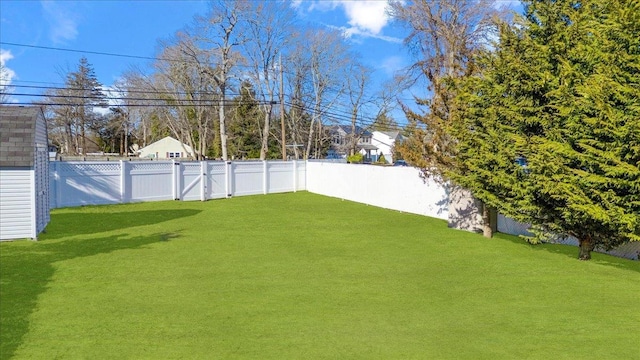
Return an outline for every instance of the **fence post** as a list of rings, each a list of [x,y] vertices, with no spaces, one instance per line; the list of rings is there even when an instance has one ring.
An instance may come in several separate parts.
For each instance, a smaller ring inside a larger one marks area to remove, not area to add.
[[[206,201],[207,199],[207,188],[206,183],[208,178],[207,175],[207,162],[205,161],[201,161],[200,166],[201,164],[201,171],[200,192],[201,193],[200,200],[202,201]]]
[[[60,168],[60,161],[55,161],[54,164],[54,184],[55,190],[54,188],[55,194],[55,208],[62,207],[60,206],[62,195],[61,183]]]
[[[263,194],[268,194],[268,165],[266,160],[263,160]]]
[[[298,182],[298,171],[297,164],[296,160],[292,160],[293,168],[293,192],[297,192]]]
[[[172,158],[171,163],[172,161],[172,196],[174,200],[179,200],[178,195],[178,170],[177,168],[179,164],[174,160]]]
[[[232,162],[230,161],[225,161],[225,198],[231,198],[232,196],[231,190],[232,186],[231,185],[232,177],[231,170]]]
[[[125,203],[129,201],[127,201],[126,186],[127,186],[126,179],[127,175],[126,162],[123,160],[119,160],[120,170],[120,203]]]

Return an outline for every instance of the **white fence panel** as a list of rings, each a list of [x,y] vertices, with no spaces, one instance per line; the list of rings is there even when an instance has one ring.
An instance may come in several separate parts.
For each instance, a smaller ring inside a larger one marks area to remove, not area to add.
[[[423,181],[419,170],[411,167],[391,167],[323,162],[308,162],[306,170],[307,174],[307,180],[306,187],[308,191],[316,193],[400,211],[418,214],[443,219],[448,219],[448,190],[432,180]]]
[[[306,185],[307,183],[307,166],[305,161],[294,161],[296,172],[293,174],[295,182],[294,187],[295,191],[300,191],[308,189]]]
[[[127,192],[129,201],[150,201],[173,200],[173,162],[144,162],[140,161],[127,163],[128,175],[130,180],[128,183],[129,188]]]
[[[224,162],[207,162],[207,174],[206,199],[214,199],[223,198],[227,197],[228,192],[227,185],[227,164]]]
[[[181,162],[180,165],[180,172],[179,172],[181,188],[180,195],[180,200],[193,201],[202,199],[202,192],[201,183],[203,179],[202,168],[202,164],[199,162]]]
[[[202,200],[276,192],[306,190],[305,167],[304,162],[212,162],[170,162],[154,161],[84,162],[80,161],[70,162],[51,162],[50,184],[51,188],[50,203],[51,208],[72,206],[166,200]]]
[[[263,194],[265,189],[264,172],[264,168],[265,166],[263,162],[231,162],[231,194],[234,196],[241,196],[248,195]]]
[[[267,193],[274,193],[289,192],[296,187],[294,187],[294,176],[292,176],[295,164],[288,162],[267,162]]]
[[[120,164],[115,162],[110,163],[100,162],[54,162],[54,177],[57,182],[55,188],[55,192],[51,191],[51,195],[56,197],[50,202],[57,207],[62,207],[86,205],[111,204],[121,202],[120,181],[121,177],[120,170]]]

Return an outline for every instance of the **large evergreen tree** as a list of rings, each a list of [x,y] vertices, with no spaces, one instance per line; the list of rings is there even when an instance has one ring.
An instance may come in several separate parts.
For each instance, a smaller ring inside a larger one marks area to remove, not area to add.
[[[87,139],[91,137],[93,130],[102,128],[100,115],[93,110],[97,107],[107,107],[106,97],[102,90],[102,84],[98,81],[93,68],[86,58],[82,57],[79,61],[77,69],[66,74],[65,87],[52,89],[48,94],[47,103],[51,104],[48,109],[49,133],[53,143],[60,146],[61,152],[74,155],[87,153]]]
[[[451,129],[459,141],[456,159],[462,172],[453,175],[457,182],[471,189],[476,197],[518,220],[532,223],[538,239],[550,236],[575,236],[580,242],[580,259],[587,260],[594,247],[612,248],[626,241],[640,240],[640,45],[640,1],[611,0],[569,1],[525,1],[525,15],[516,26],[503,26],[499,43],[493,54],[485,55],[483,75],[462,82],[457,101],[459,119]]]

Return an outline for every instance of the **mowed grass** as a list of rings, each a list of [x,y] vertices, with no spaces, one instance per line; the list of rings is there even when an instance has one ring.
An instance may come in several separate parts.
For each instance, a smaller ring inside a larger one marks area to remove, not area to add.
[[[39,242],[22,241],[0,244],[0,349],[2,358],[31,359],[229,359],[240,358],[269,359],[636,359],[640,358],[640,263],[595,253],[592,262],[576,261],[577,249],[558,245],[531,246],[517,238],[502,235],[492,239],[447,228],[444,221],[386,210],[303,192],[200,202],[160,202],[53,210],[51,223]]]

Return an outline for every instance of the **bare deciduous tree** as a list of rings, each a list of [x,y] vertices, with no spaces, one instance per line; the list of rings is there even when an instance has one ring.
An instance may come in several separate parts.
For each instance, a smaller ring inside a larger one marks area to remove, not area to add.
[[[147,94],[154,97],[153,101],[159,105],[157,115],[161,116],[172,133],[177,139],[191,147],[194,151],[193,156],[197,159],[204,159],[210,144],[213,115],[212,111],[215,107],[215,100],[213,84],[210,74],[211,52],[199,49],[195,44],[192,37],[184,33],[179,33],[174,44],[166,44],[155,66],[155,74],[148,78],[139,78],[137,82],[147,89]]]
[[[244,48],[252,70],[252,81],[255,87],[256,93],[262,105],[264,116],[261,132],[262,145],[259,159],[264,160],[267,156],[271,125],[271,119],[273,111],[273,106],[276,102],[276,91],[278,84],[279,73],[283,64],[281,63],[282,53],[291,36],[294,15],[288,3],[284,2],[268,1],[264,2],[254,2],[247,15],[248,23],[248,32],[252,40],[246,42]]]
[[[208,73],[210,77],[216,85],[219,93],[218,102],[218,117],[222,160],[228,160],[226,118],[227,93],[232,86],[231,82],[238,79],[233,72],[235,67],[243,58],[236,49],[246,41],[240,28],[244,20],[243,16],[250,7],[250,2],[243,0],[216,0],[211,2],[209,14],[205,17],[196,18],[195,40],[201,49],[210,51],[214,54],[212,71]]]
[[[406,143],[409,147],[405,148],[403,154],[407,160],[422,168],[425,173],[435,173],[440,175],[454,166],[453,158],[455,143],[446,129],[450,116],[451,101],[455,93],[448,84],[448,80],[466,76],[475,71],[472,61],[473,54],[488,43],[490,33],[494,28],[491,20],[497,13],[492,0],[469,1],[465,0],[420,0],[407,3],[398,1],[391,2],[391,12],[394,18],[409,28],[410,34],[404,41],[418,59],[410,69],[409,84],[420,77],[426,80],[431,97],[416,99],[417,104],[424,110],[424,114],[417,112],[407,105],[402,107],[409,121],[417,125],[413,135]]]

